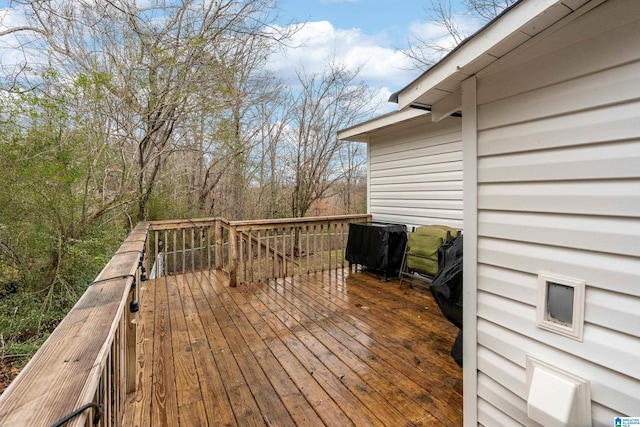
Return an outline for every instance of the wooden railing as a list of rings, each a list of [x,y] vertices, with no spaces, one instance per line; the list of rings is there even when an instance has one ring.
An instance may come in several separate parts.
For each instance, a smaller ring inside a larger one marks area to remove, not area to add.
[[[345,266],[344,250],[347,242],[349,224],[355,222],[365,222],[371,219],[369,215],[340,216],[248,221],[234,221],[229,224],[230,257],[232,261],[229,273],[231,283],[249,282],[341,268]]]
[[[208,268],[222,269],[227,272],[232,286],[245,281],[258,281],[266,279],[333,269],[344,267],[344,249],[346,245],[349,223],[370,221],[370,215],[345,215],[338,216],[264,220],[228,221],[222,218],[216,218],[150,222],[149,254],[152,261],[151,272],[152,277],[168,274],[176,274]]]
[[[0,397],[0,426],[50,426],[58,424],[68,426],[112,426],[121,424],[127,394],[136,390],[136,335],[135,312],[138,306],[139,285],[143,277],[143,267],[148,268],[144,254],[148,223],[140,223],[129,235],[102,271],[90,285],[80,299],[22,371]]]
[[[206,218],[202,219],[159,221],[151,222],[149,230],[149,258],[151,262],[150,273],[152,278],[170,274],[181,274],[187,272],[214,268],[221,269],[228,255],[223,253],[226,246],[225,242],[228,235],[222,227],[226,220],[219,218]]]
[[[152,277],[206,269],[222,269],[228,272],[231,286],[246,281],[254,281],[344,267],[344,252],[350,223],[370,221],[368,214],[342,216],[250,221],[229,221],[219,218],[148,222],[138,224],[80,299],[18,376],[0,397],[0,426],[116,426],[121,425],[127,394],[135,392],[137,378],[136,347],[137,329],[135,318],[139,303],[139,287],[148,272]]]

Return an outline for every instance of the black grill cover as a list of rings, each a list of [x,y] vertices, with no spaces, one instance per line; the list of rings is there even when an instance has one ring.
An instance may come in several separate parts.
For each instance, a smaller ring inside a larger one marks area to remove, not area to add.
[[[394,224],[378,222],[372,222],[368,223],[350,223],[348,240],[344,258],[351,263],[355,264],[359,264],[386,274],[396,272],[400,269],[406,244],[406,225]]]
[[[462,234],[448,243],[441,245],[438,251],[438,257],[439,263],[438,272],[430,286],[431,291],[444,316],[457,327],[462,329],[463,321],[463,237]]]
[[[459,330],[458,334],[451,349],[450,353],[453,358],[458,365],[462,367],[463,365],[463,334],[462,330]]]

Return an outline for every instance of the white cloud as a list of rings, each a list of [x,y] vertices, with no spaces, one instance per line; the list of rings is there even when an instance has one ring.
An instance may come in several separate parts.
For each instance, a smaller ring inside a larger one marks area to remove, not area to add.
[[[316,21],[297,26],[298,30],[288,45],[297,47],[288,47],[270,58],[270,68],[288,83],[296,82],[296,71],[303,70],[308,74],[321,72],[329,61],[333,60],[348,67],[353,70],[361,68],[359,78],[367,82],[370,87],[378,93],[378,99],[383,101],[381,113],[393,111],[398,106],[386,102],[392,93],[406,86],[420,74],[420,70],[415,70],[412,63],[401,50],[394,47],[385,33],[367,34],[358,28],[338,29],[330,21]],[[411,24],[407,30],[407,34],[452,49],[456,42],[443,26],[431,21]],[[468,15],[460,14],[453,17],[461,33],[465,35],[474,33],[481,25],[478,19]],[[323,0],[327,1],[351,1],[349,0]]]
[[[359,78],[366,81],[374,89],[385,87],[390,87],[399,89],[409,83],[419,73],[414,70],[409,71],[411,63],[400,51],[389,46],[389,41],[384,33],[373,35],[364,34],[361,30],[356,28],[346,29],[336,29],[329,21],[318,21],[308,23],[301,27],[290,42],[291,48],[287,48],[273,56],[270,61],[270,68],[287,81],[293,81],[296,77],[295,71],[304,69],[307,74],[321,72],[328,61],[332,60],[345,65],[353,70],[362,67]]]

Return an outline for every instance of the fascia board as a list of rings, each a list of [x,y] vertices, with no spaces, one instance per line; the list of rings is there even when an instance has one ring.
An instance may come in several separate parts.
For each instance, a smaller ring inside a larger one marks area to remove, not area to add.
[[[428,111],[410,108],[402,111],[397,111],[380,116],[358,124],[349,128],[338,131],[337,135],[339,140],[359,142],[369,142],[369,134],[382,128],[394,125],[403,121],[430,114]]]
[[[438,88],[438,85],[457,73],[460,82],[469,76],[474,74],[489,63],[499,59],[488,53],[492,48],[511,37],[521,37],[520,29],[526,26],[554,5],[562,3],[557,0],[531,0],[520,2],[500,18],[491,23],[458,49],[440,61],[400,92],[398,96],[399,109],[402,110],[410,106],[428,91]],[[490,57],[482,59],[486,55]]]

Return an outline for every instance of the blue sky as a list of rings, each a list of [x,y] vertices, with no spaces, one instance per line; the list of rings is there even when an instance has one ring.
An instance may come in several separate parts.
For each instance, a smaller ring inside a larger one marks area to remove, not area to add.
[[[408,30],[412,23],[423,22],[426,14],[424,8],[428,5],[428,1],[422,0],[281,0],[282,18],[289,18],[295,21],[316,21],[329,20],[336,28],[345,29],[357,28],[368,34],[386,34],[394,45],[398,47],[404,47]]]
[[[362,67],[360,78],[376,91],[380,100],[386,101],[390,94],[404,87],[420,74],[420,70],[412,69],[412,65],[402,51],[407,48],[410,33],[415,33],[435,41],[447,39],[448,35],[443,28],[428,22],[428,13],[425,9],[430,5],[430,0],[280,0],[280,22],[283,26],[288,22],[307,22],[297,35],[292,43],[300,47],[288,50],[272,58],[272,67],[282,78],[295,80],[295,69],[302,67],[309,73],[320,72],[330,57],[353,68]],[[475,30],[473,20],[460,16],[461,24]],[[381,113],[393,111],[396,104],[387,104],[382,108]],[[455,0],[454,4],[458,7],[460,0]]]

